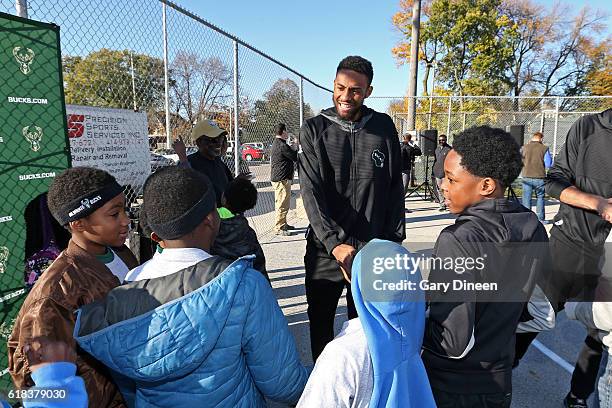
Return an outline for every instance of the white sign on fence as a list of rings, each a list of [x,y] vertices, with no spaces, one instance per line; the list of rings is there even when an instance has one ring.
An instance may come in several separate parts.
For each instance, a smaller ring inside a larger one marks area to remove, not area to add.
[[[131,185],[136,191],[140,190],[151,171],[148,138],[147,118],[145,113],[136,112],[129,110],[91,107],[72,105],[66,105],[68,124],[68,132],[73,166],[89,166],[105,170],[112,174],[121,185]]]

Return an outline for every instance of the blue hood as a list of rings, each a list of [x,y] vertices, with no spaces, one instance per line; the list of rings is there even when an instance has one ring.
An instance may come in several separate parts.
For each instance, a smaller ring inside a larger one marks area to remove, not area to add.
[[[351,287],[356,308],[365,333],[372,360],[374,376],[374,387],[370,403],[370,408],[383,407],[423,408],[436,407],[426,372],[420,355],[425,323],[425,295],[419,287],[421,276],[419,269],[395,267],[381,271],[383,264],[375,259],[396,259],[396,256],[414,258],[410,252],[400,245],[393,242],[375,239],[371,241],[357,254],[353,263]],[[383,284],[399,282],[407,285],[412,281],[413,289],[389,290],[374,290]]]

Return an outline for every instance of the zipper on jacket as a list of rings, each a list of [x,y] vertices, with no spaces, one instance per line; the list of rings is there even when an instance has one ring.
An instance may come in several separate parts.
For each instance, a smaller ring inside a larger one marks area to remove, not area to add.
[[[353,186],[351,191],[352,195],[351,199],[351,203],[356,212],[357,209],[356,206],[356,191],[355,193],[357,182],[357,176],[356,159],[355,161],[356,155],[356,151],[355,147],[356,143],[356,139],[354,129],[354,124],[352,121],[350,124],[350,137],[352,144],[352,161],[351,166],[352,178],[351,176]],[[357,243],[355,239],[351,244],[352,246],[357,247]]]

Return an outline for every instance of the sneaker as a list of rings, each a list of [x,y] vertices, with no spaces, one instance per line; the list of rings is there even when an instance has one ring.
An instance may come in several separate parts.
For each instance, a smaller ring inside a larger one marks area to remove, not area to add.
[[[576,398],[572,396],[570,391],[570,393],[568,393],[564,399],[563,403],[565,408],[588,408],[587,404],[585,399]]]
[[[280,236],[289,236],[292,234],[289,231],[285,230],[281,230],[279,231],[275,231],[275,235]]]

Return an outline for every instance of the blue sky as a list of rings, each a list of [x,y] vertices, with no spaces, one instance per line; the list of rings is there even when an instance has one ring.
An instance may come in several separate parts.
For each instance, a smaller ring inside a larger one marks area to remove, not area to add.
[[[353,0],[349,1],[331,0],[311,0],[307,2],[272,0],[220,2],[216,0],[177,0],[178,4],[278,59],[320,84],[331,87],[337,63],[346,55],[359,54],[372,61],[374,68],[374,96],[400,96],[405,94],[408,82],[409,69],[407,65],[398,67],[390,52],[400,36],[393,28],[391,18],[398,8],[398,0]],[[569,3],[574,11],[586,4],[612,13],[612,8],[606,0],[575,0]],[[542,5],[551,6],[554,1],[538,0]]]

